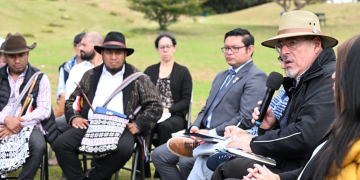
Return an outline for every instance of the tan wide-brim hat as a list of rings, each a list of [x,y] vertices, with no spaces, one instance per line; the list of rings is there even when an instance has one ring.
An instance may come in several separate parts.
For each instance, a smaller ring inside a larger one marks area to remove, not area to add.
[[[338,42],[335,38],[328,36],[322,34],[318,17],[313,13],[308,11],[298,10],[286,12],[282,15],[277,36],[269,39],[261,43],[262,45],[267,47],[274,48],[277,43],[279,39],[292,37],[303,36],[317,36],[321,37],[323,48],[332,47],[337,46]]]
[[[0,52],[7,54],[16,54],[30,51],[34,49],[37,45],[37,44],[35,41],[33,45],[29,46],[28,47],[25,38],[18,32],[14,34],[9,33],[6,38],[4,44],[3,49],[0,50]]]

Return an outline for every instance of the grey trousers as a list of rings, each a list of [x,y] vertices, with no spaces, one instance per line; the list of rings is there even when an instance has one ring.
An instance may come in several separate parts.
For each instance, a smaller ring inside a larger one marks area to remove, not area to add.
[[[30,136],[29,145],[29,151],[30,155],[26,160],[22,167],[22,170],[19,175],[18,180],[33,180],[40,165],[42,160],[42,156],[43,156],[46,150],[46,142],[43,134],[41,133],[39,129],[35,128],[34,128]]]
[[[153,163],[161,177],[161,180],[186,180],[188,177],[192,169],[195,162],[196,158],[183,158],[175,155],[168,150],[167,145],[168,144],[164,144],[158,147],[153,151],[151,156]],[[179,165],[180,171],[177,167],[177,163],[179,163]]]
[[[56,123],[61,134],[70,129],[72,127],[67,123],[64,113],[63,115],[55,119]]]

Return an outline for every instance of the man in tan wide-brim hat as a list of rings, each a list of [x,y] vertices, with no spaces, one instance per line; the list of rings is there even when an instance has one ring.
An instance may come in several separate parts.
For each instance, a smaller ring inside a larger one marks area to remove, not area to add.
[[[284,110],[280,118],[277,120],[271,110],[268,110],[259,128],[257,137],[247,138],[250,135],[242,135],[240,131],[235,131],[234,134],[239,133],[237,139],[231,140],[237,143],[235,147],[250,151],[259,155],[272,158],[276,160],[276,166],[272,167],[265,164],[271,171],[280,175],[275,179],[288,179],[289,177],[283,172],[295,170],[303,166],[307,155],[326,132],[335,116],[334,113],[334,98],[332,87],[334,82],[331,77],[335,70],[335,54],[332,48],[338,43],[336,39],[323,34],[320,28],[320,24],[317,16],[311,12],[298,10],[287,12],[282,15],[278,32],[276,36],[263,42],[262,45],[267,47],[274,48],[280,56],[281,69],[284,69],[287,76],[283,81],[283,86],[289,99],[287,107]],[[219,166],[214,172],[212,180],[231,178],[243,179],[243,176],[249,175],[248,168],[254,168],[254,164],[259,164],[259,162],[242,157],[237,157],[229,160]],[[258,120],[260,114],[259,108],[254,108],[252,123]],[[257,170],[257,179],[266,172]],[[289,179],[297,179],[297,177],[292,177]],[[274,54],[274,59],[279,56]],[[248,176],[251,180],[252,175]]]
[[[0,124],[0,156],[3,156],[0,160],[0,174],[6,173],[17,169],[22,166],[22,170],[17,179],[34,179],[37,171],[42,160],[42,157],[46,150],[46,142],[43,133],[46,133],[47,139],[54,138],[53,133],[57,130],[51,131],[45,126],[40,125],[44,122],[48,122],[54,118],[51,108],[51,92],[50,83],[48,77],[42,73],[38,74],[36,81],[31,92],[30,100],[26,96],[30,91],[26,90],[23,97],[20,96],[25,89],[25,85],[29,82],[28,88],[34,81],[31,79],[39,70],[28,63],[29,51],[36,47],[36,43],[30,46],[28,46],[24,37],[19,33],[13,34],[9,33],[6,38],[1,51],[4,55],[7,63],[4,67],[0,68]],[[21,99],[20,103],[16,105],[17,99]],[[36,127],[43,127],[42,132]],[[16,113],[11,113],[14,107]]]

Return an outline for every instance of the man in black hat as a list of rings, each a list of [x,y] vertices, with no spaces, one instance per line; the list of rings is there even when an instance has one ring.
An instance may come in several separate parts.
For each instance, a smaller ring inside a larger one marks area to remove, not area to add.
[[[30,51],[36,47],[36,43],[28,47],[26,41],[22,35],[18,33],[14,34],[9,33],[4,43],[4,47],[0,52],[4,53],[7,63],[4,67],[0,69],[0,147],[0,174],[19,168],[24,162],[23,167],[18,179],[33,179],[35,176],[41,162],[42,156],[46,150],[46,142],[43,135],[45,133],[40,122],[43,122],[50,118],[54,118],[51,108],[51,92],[50,83],[48,77],[43,73],[37,76],[36,82],[30,96],[32,99],[27,107],[25,101],[29,102],[26,96],[29,92],[27,90],[25,96],[21,97],[23,91],[25,86],[29,81],[32,83],[31,77],[39,70],[29,64],[28,60]],[[27,146],[18,141],[14,144],[15,140],[23,139],[28,142]],[[21,98],[20,104],[15,103]],[[19,147],[17,150],[13,147]],[[27,108],[23,111],[24,106]],[[15,113],[11,112],[15,109]],[[26,132],[30,132],[30,135]],[[29,155],[27,152],[29,149]]]
[[[162,106],[155,86],[147,76],[141,76],[127,86],[111,100],[107,107],[109,109],[127,115],[131,115],[140,104],[142,108],[132,123],[128,123],[118,143],[118,151],[109,155],[97,159],[98,166],[92,169],[85,174],[81,168],[81,164],[78,158],[78,151],[76,150],[80,145],[85,133],[93,114],[88,104],[84,102],[80,112],[73,110],[73,104],[79,92],[78,88],[71,94],[65,105],[65,116],[72,128],[61,135],[54,144],[54,150],[57,155],[59,164],[66,176],[68,180],[95,179],[93,180],[106,179],[111,179],[111,175],[124,166],[131,156],[135,140],[134,141],[135,134],[141,134],[148,143],[150,131],[156,124],[162,113]],[[122,33],[116,32],[109,32],[105,38],[103,46],[95,46],[94,49],[102,55],[104,63],[86,72],[82,78],[79,84],[83,89],[84,93],[88,98],[94,108],[102,106],[105,101],[123,81],[127,77],[136,72],[140,71],[125,61],[127,56],[132,54],[135,50],[126,47],[125,38]]]

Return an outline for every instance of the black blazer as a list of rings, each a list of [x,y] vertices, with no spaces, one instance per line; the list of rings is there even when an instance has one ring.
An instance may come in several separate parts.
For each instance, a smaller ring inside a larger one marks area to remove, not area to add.
[[[172,115],[176,114],[181,116],[185,118],[186,113],[187,114],[189,106],[191,100],[192,86],[192,78],[189,71],[186,67],[174,62],[174,63],[170,78],[170,84],[172,96],[174,101],[174,105],[173,106],[169,108],[169,110]],[[152,82],[156,85],[159,75],[159,73],[160,63],[149,66],[149,67],[143,72],[149,76],[150,76]]]

